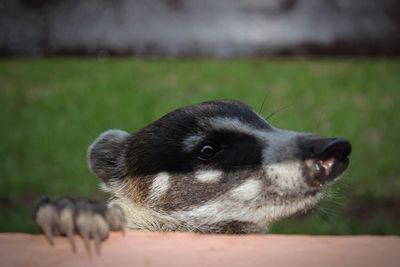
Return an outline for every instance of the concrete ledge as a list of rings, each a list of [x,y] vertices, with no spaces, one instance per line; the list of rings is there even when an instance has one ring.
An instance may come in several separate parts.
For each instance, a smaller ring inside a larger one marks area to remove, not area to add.
[[[77,239],[78,254],[73,254],[65,238],[56,238],[54,247],[50,246],[43,236],[17,233],[0,233],[0,266],[82,266],[90,263],[99,266],[231,266],[272,266],[276,267],[285,266],[339,266],[364,266],[399,266],[400,260],[400,237],[389,236],[385,237],[377,236],[298,236],[272,235],[242,235],[238,236],[224,235],[206,235],[182,233],[162,233],[130,232],[124,237],[117,233],[112,234],[108,240],[102,244],[102,252],[100,256],[90,256],[85,253],[82,243]]]

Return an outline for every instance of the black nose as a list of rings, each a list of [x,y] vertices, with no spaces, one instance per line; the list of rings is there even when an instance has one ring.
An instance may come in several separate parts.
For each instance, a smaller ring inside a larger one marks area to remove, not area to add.
[[[321,138],[315,139],[309,143],[309,156],[312,158],[317,158],[324,159],[329,157],[333,157],[337,159],[344,159],[348,157],[351,153],[351,145],[349,141],[343,138],[339,137],[340,138]]]
[[[310,185],[320,187],[321,185],[334,179],[344,172],[347,168],[349,164],[349,160],[348,156],[350,155],[352,149],[349,141],[343,138],[321,138],[313,136],[307,136],[300,141],[300,148],[308,169],[309,178]]]

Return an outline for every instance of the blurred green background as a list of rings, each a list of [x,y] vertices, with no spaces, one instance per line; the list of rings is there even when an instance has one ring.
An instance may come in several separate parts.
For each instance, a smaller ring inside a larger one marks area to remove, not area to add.
[[[88,171],[85,158],[88,145],[103,131],[110,128],[119,128],[132,132],[137,130],[175,108],[212,99],[239,99],[258,110],[267,94],[262,114],[265,116],[285,106],[291,106],[274,115],[269,121],[277,127],[317,133],[328,136],[344,136],[351,140],[353,147],[350,168],[334,187],[328,198],[310,212],[287,219],[273,226],[270,232],[277,233],[325,234],[400,234],[400,166],[399,162],[400,126],[399,122],[400,106],[400,59],[291,59],[249,60],[164,60],[73,58],[27,59],[4,59],[0,60],[0,149],[1,153],[0,168],[0,231],[39,232],[31,220],[31,207],[34,200],[43,195],[54,197],[65,195],[104,199],[108,197],[99,191],[97,179]]]

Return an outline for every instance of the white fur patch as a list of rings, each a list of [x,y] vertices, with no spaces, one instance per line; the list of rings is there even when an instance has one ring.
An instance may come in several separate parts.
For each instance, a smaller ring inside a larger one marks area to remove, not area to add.
[[[109,190],[111,189],[103,182],[100,182],[100,183],[99,187],[101,191],[108,193],[113,193]]]
[[[219,181],[222,176],[222,171],[218,170],[200,170],[202,171],[197,171],[195,174],[196,179],[204,183],[210,183]]]
[[[212,224],[225,221],[234,220],[252,222],[262,227],[266,228],[275,221],[293,214],[299,211],[305,211],[315,205],[321,197],[320,193],[314,196],[309,196],[302,199],[294,200],[287,203],[266,205],[260,207],[256,202],[250,203],[242,201],[235,201],[230,197],[222,196],[218,199],[208,202],[205,204],[186,211],[177,211],[170,215],[180,221],[185,222],[194,229],[201,229],[202,224]]]
[[[222,117],[217,117],[210,120],[211,127],[214,129],[229,130],[234,131],[239,133],[243,133],[257,137],[259,137],[262,132],[261,130],[253,128],[253,127],[249,125],[244,123],[237,119]]]
[[[260,194],[262,185],[260,180],[250,179],[249,179],[239,186],[231,190],[231,196],[239,200],[251,200],[255,198]]]
[[[149,198],[153,200],[155,200],[159,198],[166,193],[170,186],[170,175],[166,172],[161,172],[155,177],[152,184],[150,188]]]
[[[304,180],[300,161],[290,160],[292,161],[284,161],[279,163],[275,163],[271,164],[266,167],[266,172],[267,176],[272,180],[276,188],[277,193],[298,192],[304,183]]]

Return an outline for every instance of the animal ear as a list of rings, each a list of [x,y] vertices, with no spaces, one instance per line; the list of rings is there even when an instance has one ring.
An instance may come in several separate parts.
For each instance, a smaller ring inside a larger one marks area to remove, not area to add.
[[[104,132],[98,137],[95,140],[88,148],[87,159],[89,167],[91,171],[105,182],[111,179],[123,178],[126,174],[126,163],[125,159],[126,141],[129,136],[127,132],[121,130],[113,129]]]

